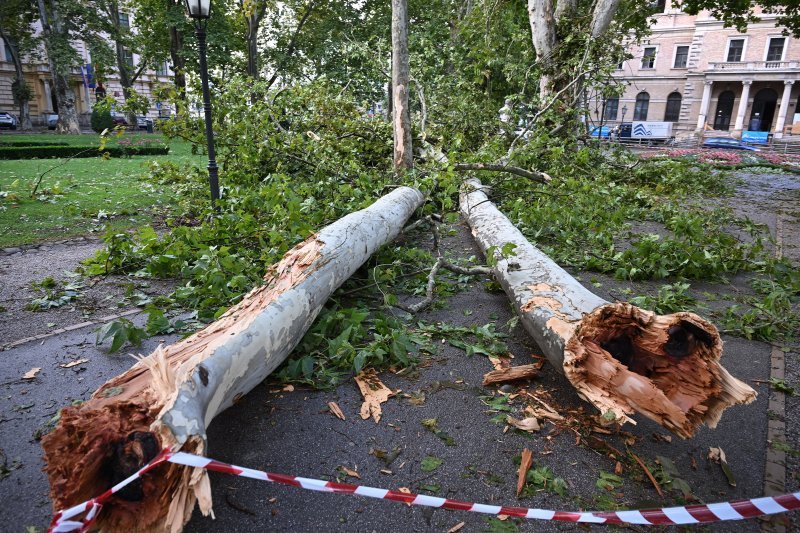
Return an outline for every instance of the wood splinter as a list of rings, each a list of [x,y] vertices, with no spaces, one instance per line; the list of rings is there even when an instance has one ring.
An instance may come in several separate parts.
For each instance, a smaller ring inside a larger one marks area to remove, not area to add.
[[[491,371],[485,374],[482,382],[484,386],[521,380],[528,379],[535,377],[543,366],[543,361],[535,364],[530,364],[504,368]]]
[[[295,348],[322,308],[330,295],[381,246],[395,238],[425,197],[416,189],[401,186],[365,209],[343,217],[290,250],[279,263],[268,270],[264,284],[254,290],[212,324],[188,338],[141,358],[132,368],[101,386],[86,403],[62,409],[58,426],[42,440],[54,509],[64,509],[99,495],[149,462],[164,447],[203,455],[207,448],[206,428],[217,414],[229,407],[267,377]],[[206,471],[165,463],[106,502],[96,526],[107,531],[180,531],[191,515],[196,501],[205,516],[211,513],[211,491]]]
[[[511,256],[502,257],[498,254],[494,273],[520,315],[521,323],[536,341],[553,366],[563,373],[581,397],[590,402],[605,415],[621,423],[633,422],[631,415],[637,411],[683,438],[692,437],[702,424],[715,427],[727,406],[751,403],[757,395],[753,389],[731,375],[719,362],[722,351],[722,342],[714,325],[693,313],[684,312],[661,316],[627,303],[609,303],[587,290],[564,270],[529,242],[515,226],[490,202],[479,180],[472,179],[465,182],[460,201],[460,211],[471,227],[473,235],[485,254],[490,247],[499,250],[509,243],[516,245]]]

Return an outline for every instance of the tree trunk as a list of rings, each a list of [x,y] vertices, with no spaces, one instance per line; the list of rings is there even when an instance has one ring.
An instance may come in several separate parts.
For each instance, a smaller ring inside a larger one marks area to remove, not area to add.
[[[468,180],[461,195],[461,212],[472,228],[472,232],[485,254],[491,248],[499,250],[509,243],[516,245],[512,257],[497,257],[495,274],[520,316],[522,322],[552,364],[565,375],[578,394],[596,407],[608,418],[622,423],[634,421],[629,416],[637,411],[683,438],[692,437],[702,423],[714,428],[727,406],[752,402],[756,395],[752,388],[730,375],[718,362],[723,348],[716,327],[693,313],[683,312],[661,316],[626,303],[608,303],[589,291],[527,240],[515,226],[489,201],[478,180]]]
[[[410,116],[408,103],[410,77],[407,24],[408,17],[407,10],[407,0],[392,0],[392,81],[394,149],[394,168],[396,173],[400,174],[413,168],[413,158]]]
[[[536,59],[540,66],[540,97],[544,100],[553,90],[551,75],[547,72],[551,70],[549,63],[556,44],[556,22],[552,0],[528,0],[527,6],[532,35],[532,40],[536,54]]]
[[[59,425],[42,440],[54,507],[61,509],[95,497],[148,462],[161,448],[168,447],[203,454],[207,449],[206,428],[213,418],[255,387],[282,362],[302,338],[330,295],[381,246],[397,236],[410,216],[425,200],[419,190],[401,186],[365,209],[345,216],[289,251],[279,263],[268,270],[264,285],[254,289],[238,304],[205,329],[188,338],[143,358],[131,369],[100,387],[88,402],[61,410]],[[205,472],[171,465],[157,476],[149,477],[105,506],[98,525],[101,530],[117,531],[164,530],[179,531],[190,516],[197,499],[204,514],[211,513],[210,483]]]
[[[186,87],[186,63],[182,54],[183,46],[183,33],[175,26],[169,27],[170,39],[170,57],[172,64],[172,69],[174,73],[174,82],[177,94],[175,103],[176,107],[176,112],[179,111],[179,107],[182,102],[185,95]]]
[[[56,133],[80,134],[80,129],[77,114],[75,93],[69,85],[69,65],[63,65],[55,58],[59,56],[53,49],[53,42],[54,36],[64,41],[68,41],[68,36],[64,34],[56,4],[53,0],[50,1],[50,16],[52,20],[48,20],[48,14],[43,0],[37,0],[41,22],[43,29],[45,47],[53,80],[57,106],[59,115],[56,127]]]
[[[14,64],[16,77],[12,85],[12,91],[15,102],[19,105],[20,114],[19,119],[20,124],[20,129],[24,131],[33,129],[30,117],[28,90],[27,84],[25,80],[23,68],[19,53],[18,45],[17,41],[8,35],[0,27],[0,36],[3,40],[6,48],[9,52],[12,58]]]

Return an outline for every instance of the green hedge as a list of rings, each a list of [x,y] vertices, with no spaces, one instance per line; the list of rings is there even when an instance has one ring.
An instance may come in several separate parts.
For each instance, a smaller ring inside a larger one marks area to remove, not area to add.
[[[68,146],[70,143],[55,141],[49,141],[27,140],[13,140],[11,141],[0,141],[0,148],[5,147],[25,147],[48,146]]]
[[[101,155],[97,147],[89,146],[31,146],[27,147],[17,146],[0,146],[0,159],[23,159],[76,157],[80,158],[97,157]],[[156,146],[129,146],[125,147],[115,146],[108,146],[104,148],[103,153],[107,153],[111,157],[122,157],[136,155],[168,155],[169,147],[161,145]]]

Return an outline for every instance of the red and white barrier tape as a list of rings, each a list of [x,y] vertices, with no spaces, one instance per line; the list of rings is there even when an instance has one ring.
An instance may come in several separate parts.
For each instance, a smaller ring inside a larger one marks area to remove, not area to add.
[[[159,464],[167,462],[292,486],[314,491],[344,493],[431,507],[533,519],[603,524],[678,525],[704,523],[752,518],[800,509],[800,491],[776,496],[716,503],[655,509],[599,512],[571,512],[480,504],[430,496],[307,478],[276,474],[223,463],[204,457],[182,452],[175,453],[164,451],[149,464],[98,497],[55,514],[48,532],[87,531],[95,521],[105,501],[117,492]],[[70,520],[85,512],[86,516],[78,521]]]

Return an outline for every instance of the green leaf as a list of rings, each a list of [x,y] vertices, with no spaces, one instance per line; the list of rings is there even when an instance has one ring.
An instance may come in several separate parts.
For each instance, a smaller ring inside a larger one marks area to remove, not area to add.
[[[437,469],[443,462],[443,460],[433,456],[426,456],[421,462],[421,470],[424,472],[430,472]]]

